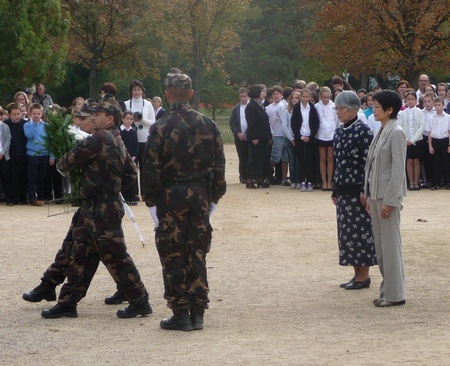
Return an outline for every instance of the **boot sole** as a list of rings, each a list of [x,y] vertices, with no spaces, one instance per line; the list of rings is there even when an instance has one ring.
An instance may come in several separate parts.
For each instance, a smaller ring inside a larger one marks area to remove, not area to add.
[[[65,313],[51,314],[47,314],[41,313],[42,318],[49,319],[53,319],[65,317],[70,318],[77,318],[79,314],[75,313]]]
[[[125,297],[124,299],[116,300],[109,300],[105,299],[104,301],[106,305],[118,305],[128,301]]]
[[[56,296],[47,297],[39,298],[27,298],[27,297],[24,293],[22,297],[23,299],[23,300],[34,303],[40,302],[44,300],[48,301],[46,302],[54,301],[56,300]]]
[[[163,319],[160,323],[160,324],[161,329],[168,330],[173,330],[186,331],[190,331],[194,330],[194,327],[191,325],[193,324],[188,324],[182,325],[178,324],[170,326],[163,324],[164,320]]]
[[[140,315],[141,316],[143,317],[149,315],[153,313],[152,309],[149,309],[144,311],[133,313],[128,313],[124,311],[118,311],[117,313],[117,317],[120,318],[125,319],[134,318]]]

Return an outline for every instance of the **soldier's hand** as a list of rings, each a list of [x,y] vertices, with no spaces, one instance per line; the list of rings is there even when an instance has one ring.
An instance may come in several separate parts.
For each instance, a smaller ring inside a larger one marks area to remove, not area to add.
[[[155,206],[151,207],[148,207],[149,212],[152,219],[154,223],[155,228],[158,228],[159,226],[159,220],[157,216],[157,207]]]

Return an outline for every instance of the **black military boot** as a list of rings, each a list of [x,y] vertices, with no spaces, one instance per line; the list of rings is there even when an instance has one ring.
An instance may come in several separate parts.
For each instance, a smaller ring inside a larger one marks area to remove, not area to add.
[[[191,309],[190,312],[190,319],[192,323],[194,331],[195,330],[201,330],[203,329],[204,315],[204,309]]]
[[[125,296],[124,292],[122,290],[118,290],[110,297],[105,298],[104,302],[108,305],[113,305],[120,304],[128,300],[127,299]]]
[[[53,308],[46,310],[42,311],[41,314],[42,317],[48,319],[52,319],[64,317],[72,318],[76,318],[78,316],[76,308],[76,305],[67,305],[59,303],[57,303]]]
[[[164,318],[166,319],[161,320],[160,325],[161,328],[167,330],[172,330],[191,331],[194,329],[189,315],[188,309],[180,309],[178,310],[173,310],[174,315],[170,319]]]
[[[122,318],[134,318],[139,315],[144,316],[152,314],[152,309],[149,302],[147,300],[139,304],[131,304],[126,308],[122,310],[118,310],[117,313],[117,317]]]
[[[39,302],[43,300],[50,301],[55,301],[56,299],[56,293],[55,288],[56,286],[46,282],[40,282],[42,283],[29,292],[25,292],[22,296],[24,300],[31,302]]]

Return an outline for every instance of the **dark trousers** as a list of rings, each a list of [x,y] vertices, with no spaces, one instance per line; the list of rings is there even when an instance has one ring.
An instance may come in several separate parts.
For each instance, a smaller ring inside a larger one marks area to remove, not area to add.
[[[9,166],[9,160],[7,161],[4,156],[0,161],[0,178],[1,186],[7,202],[13,202],[11,198],[10,190],[11,184],[10,185]]]
[[[422,149],[423,147],[421,163],[423,164],[423,173],[426,179],[428,185],[432,185],[433,177],[433,171],[431,157],[429,153],[428,138],[428,136],[423,135],[423,140]]]
[[[27,155],[17,156],[11,157],[9,162],[10,189],[9,187],[10,197],[11,201],[15,204],[27,202]]]
[[[296,140],[295,151],[297,158],[298,162],[299,178],[299,182],[310,182],[314,185],[316,182],[316,152],[315,143],[313,139],[306,143],[302,140]]]
[[[28,200],[31,202],[36,200],[36,198],[40,200],[45,200],[46,197],[45,182],[47,171],[49,164],[49,156],[33,156],[27,155],[27,192]]]
[[[440,186],[441,182],[445,185],[449,185],[449,155],[447,151],[449,144],[449,138],[440,139],[436,139],[432,138],[432,146],[434,150],[434,154],[431,155],[433,170],[433,186]]]
[[[67,282],[62,286],[58,302],[68,305],[76,305],[86,294],[100,261],[104,264],[117,285],[124,293],[130,304],[139,304],[149,299],[148,295],[139,273],[131,257],[127,251],[121,224],[123,215],[122,205],[117,201],[110,202],[101,202],[95,205],[83,203],[79,211],[79,216],[73,230],[73,245],[67,275]]]
[[[239,178],[244,181],[247,177],[248,154],[248,142],[246,141],[241,141],[240,139],[236,138],[235,139],[235,145],[239,161]]]
[[[139,142],[139,147],[137,159],[136,164],[138,165],[139,171],[139,190],[141,189],[140,187],[142,187],[142,169],[144,157],[145,145],[147,143],[143,143]],[[141,194],[142,196],[142,191]]]
[[[55,164],[51,166],[48,166],[45,183],[46,195],[47,200],[57,199],[61,198],[63,194],[62,191],[62,178],[61,174],[57,171],[56,166],[56,161]]]
[[[252,179],[256,180],[261,181],[272,176],[272,170],[270,164],[270,154],[271,150],[268,141],[259,140],[258,144],[254,145],[252,141],[248,141],[248,156],[247,175],[247,179]]]

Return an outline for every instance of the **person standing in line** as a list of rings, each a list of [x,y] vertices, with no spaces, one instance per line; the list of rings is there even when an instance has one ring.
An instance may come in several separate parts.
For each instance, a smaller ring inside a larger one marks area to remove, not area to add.
[[[268,178],[272,176],[272,170],[270,164],[270,147],[272,140],[271,130],[268,116],[262,103],[265,100],[266,90],[264,85],[255,84],[250,87],[248,94],[250,99],[245,109],[245,118],[247,122],[247,128],[246,135],[248,143],[248,153],[247,176],[246,188],[253,189],[258,187],[267,188],[271,185]],[[254,181],[257,185],[255,186]]]
[[[248,143],[246,135],[247,125],[245,117],[245,109],[249,100],[247,88],[239,88],[239,98],[240,102],[233,107],[229,121],[229,125],[234,137],[234,140],[239,162],[239,177],[240,183],[244,184],[247,179],[248,148]]]
[[[27,150],[27,194],[29,203],[34,206],[41,206],[45,203],[46,193],[45,181],[48,165],[54,165],[55,161],[54,157],[48,154],[47,150],[45,149],[44,138],[46,134],[45,126],[48,124],[42,120],[43,112],[43,108],[41,104],[33,103],[30,108],[31,119],[24,124],[24,131],[27,138],[27,142],[26,146]]]
[[[120,135],[126,147],[128,152],[132,158],[135,163],[138,155],[139,147],[137,134],[136,130],[132,127],[133,121],[133,112],[129,111],[125,111],[123,114],[122,124],[120,127]],[[132,206],[136,206],[138,204],[135,200],[138,193],[138,186],[136,180],[130,187],[122,191],[123,196],[128,205]]]
[[[426,86],[430,84],[430,80],[428,76],[429,75],[423,74],[419,76],[418,81],[418,88],[416,92],[417,100],[421,100],[420,99],[426,92]]]
[[[226,193],[225,170],[225,159],[222,138],[215,122],[191,108],[189,102],[193,95],[191,78],[180,70],[175,68],[170,70],[165,80],[165,95],[170,107],[168,113],[152,125],[146,147],[143,166],[143,190],[144,198],[155,226],[155,239],[162,266],[165,293],[164,297],[173,313],[172,318],[160,320],[161,329],[187,331],[203,329],[204,314],[209,302],[208,295],[209,289],[207,277],[206,256],[210,248],[212,230],[210,220],[219,200]]]
[[[155,112],[152,103],[145,99],[145,89],[143,84],[138,80],[133,80],[129,86],[130,99],[125,102],[126,110],[130,110],[133,112],[134,120],[134,124],[137,129],[139,148],[137,163],[139,170],[140,179],[139,180],[139,186],[142,187],[142,170],[143,156],[150,126],[155,122]]]
[[[43,107],[43,111],[44,110],[48,107],[54,104],[54,103],[51,96],[50,95],[45,93],[45,86],[41,83],[39,83],[36,88],[36,92],[32,95],[31,103],[35,103],[39,104]]]
[[[162,106],[162,100],[160,97],[156,96],[152,98],[152,103],[154,110],[155,116],[155,120],[157,120],[159,119],[167,113],[165,109]]]
[[[3,122],[9,127],[11,135],[11,142],[9,151],[10,159],[9,163],[10,199],[7,198],[7,204],[12,205],[20,205],[27,204],[27,158],[26,151],[27,138],[25,135],[24,128],[25,120],[21,118],[21,113],[20,104],[16,103],[12,103],[7,106],[7,108],[10,118]]]
[[[335,169],[333,181],[333,191],[331,199],[336,208],[339,250],[339,265],[344,266],[352,266],[355,271],[351,280],[339,286],[348,290],[357,290],[370,287],[371,281],[369,274],[370,267],[377,264],[374,242],[370,217],[365,208],[366,202],[364,195],[364,174],[367,154],[374,135],[371,130],[358,116],[358,111],[360,107],[360,98],[352,91],[344,91],[337,96],[335,103],[336,112],[339,119],[343,124],[336,130],[333,140],[333,147],[335,159]]]
[[[60,159],[56,166],[63,176],[75,170],[82,169],[79,195],[81,202],[79,214],[72,233],[73,241],[69,265],[67,271],[67,282],[62,286],[57,304],[50,309],[42,311],[42,318],[78,317],[77,304],[86,294],[100,261],[104,264],[117,285],[124,293],[130,304],[126,309],[117,311],[118,318],[133,318],[139,315],[144,316],[151,314],[152,309],[148,300],[149,296],[133,261],[126,248],[122,227],[124,212],[120,191],[130,186],[137,178],[137,167],[127,152],[117,129],[122,119],[122,112],[119,104],[112,98],[103,100],[87,109],[93,113],[94,133],[77,145]]]
[[[339,126],[339,122],[334,108],[334,104],[331,100],[331,90],[325,86],[320,89],[319,97],[320,95],[320,101],[315,106],[319,117],[320,123],[316,138],[319,151],[319,160],[320,174],[322,182],[322,190],[328,191],[332,191],[332,183],[334,167],[333,144],[333,138],[334,132]]]
[[[11,186],[9,172],[10,157],[9,152],[10,147],[11,143],[11,134],[9,126],[0,119],[0,184],[1,188],[2,187],[8,206],[12,206],[13,204],[11,198],[10,190]]]
[[[366,208],[371,217],[375,244],[375,249],[380,272],[383,278],[380,287],[380,296],[372,302],[377,307],[387,307],[406,304],[406,297],[404,279],[404,269],[400,228],[400,212],[403,206],[402,201],[407,191],[405,169],[407,141],[405,131],[397,124],[397,116],[402,106],[401,98],[396,92],[389,90],[384,90],[374,95],[374,115],[376,120],[380,121],[382,126],[370,146],[365,169],[364,195],[368,201]]]

